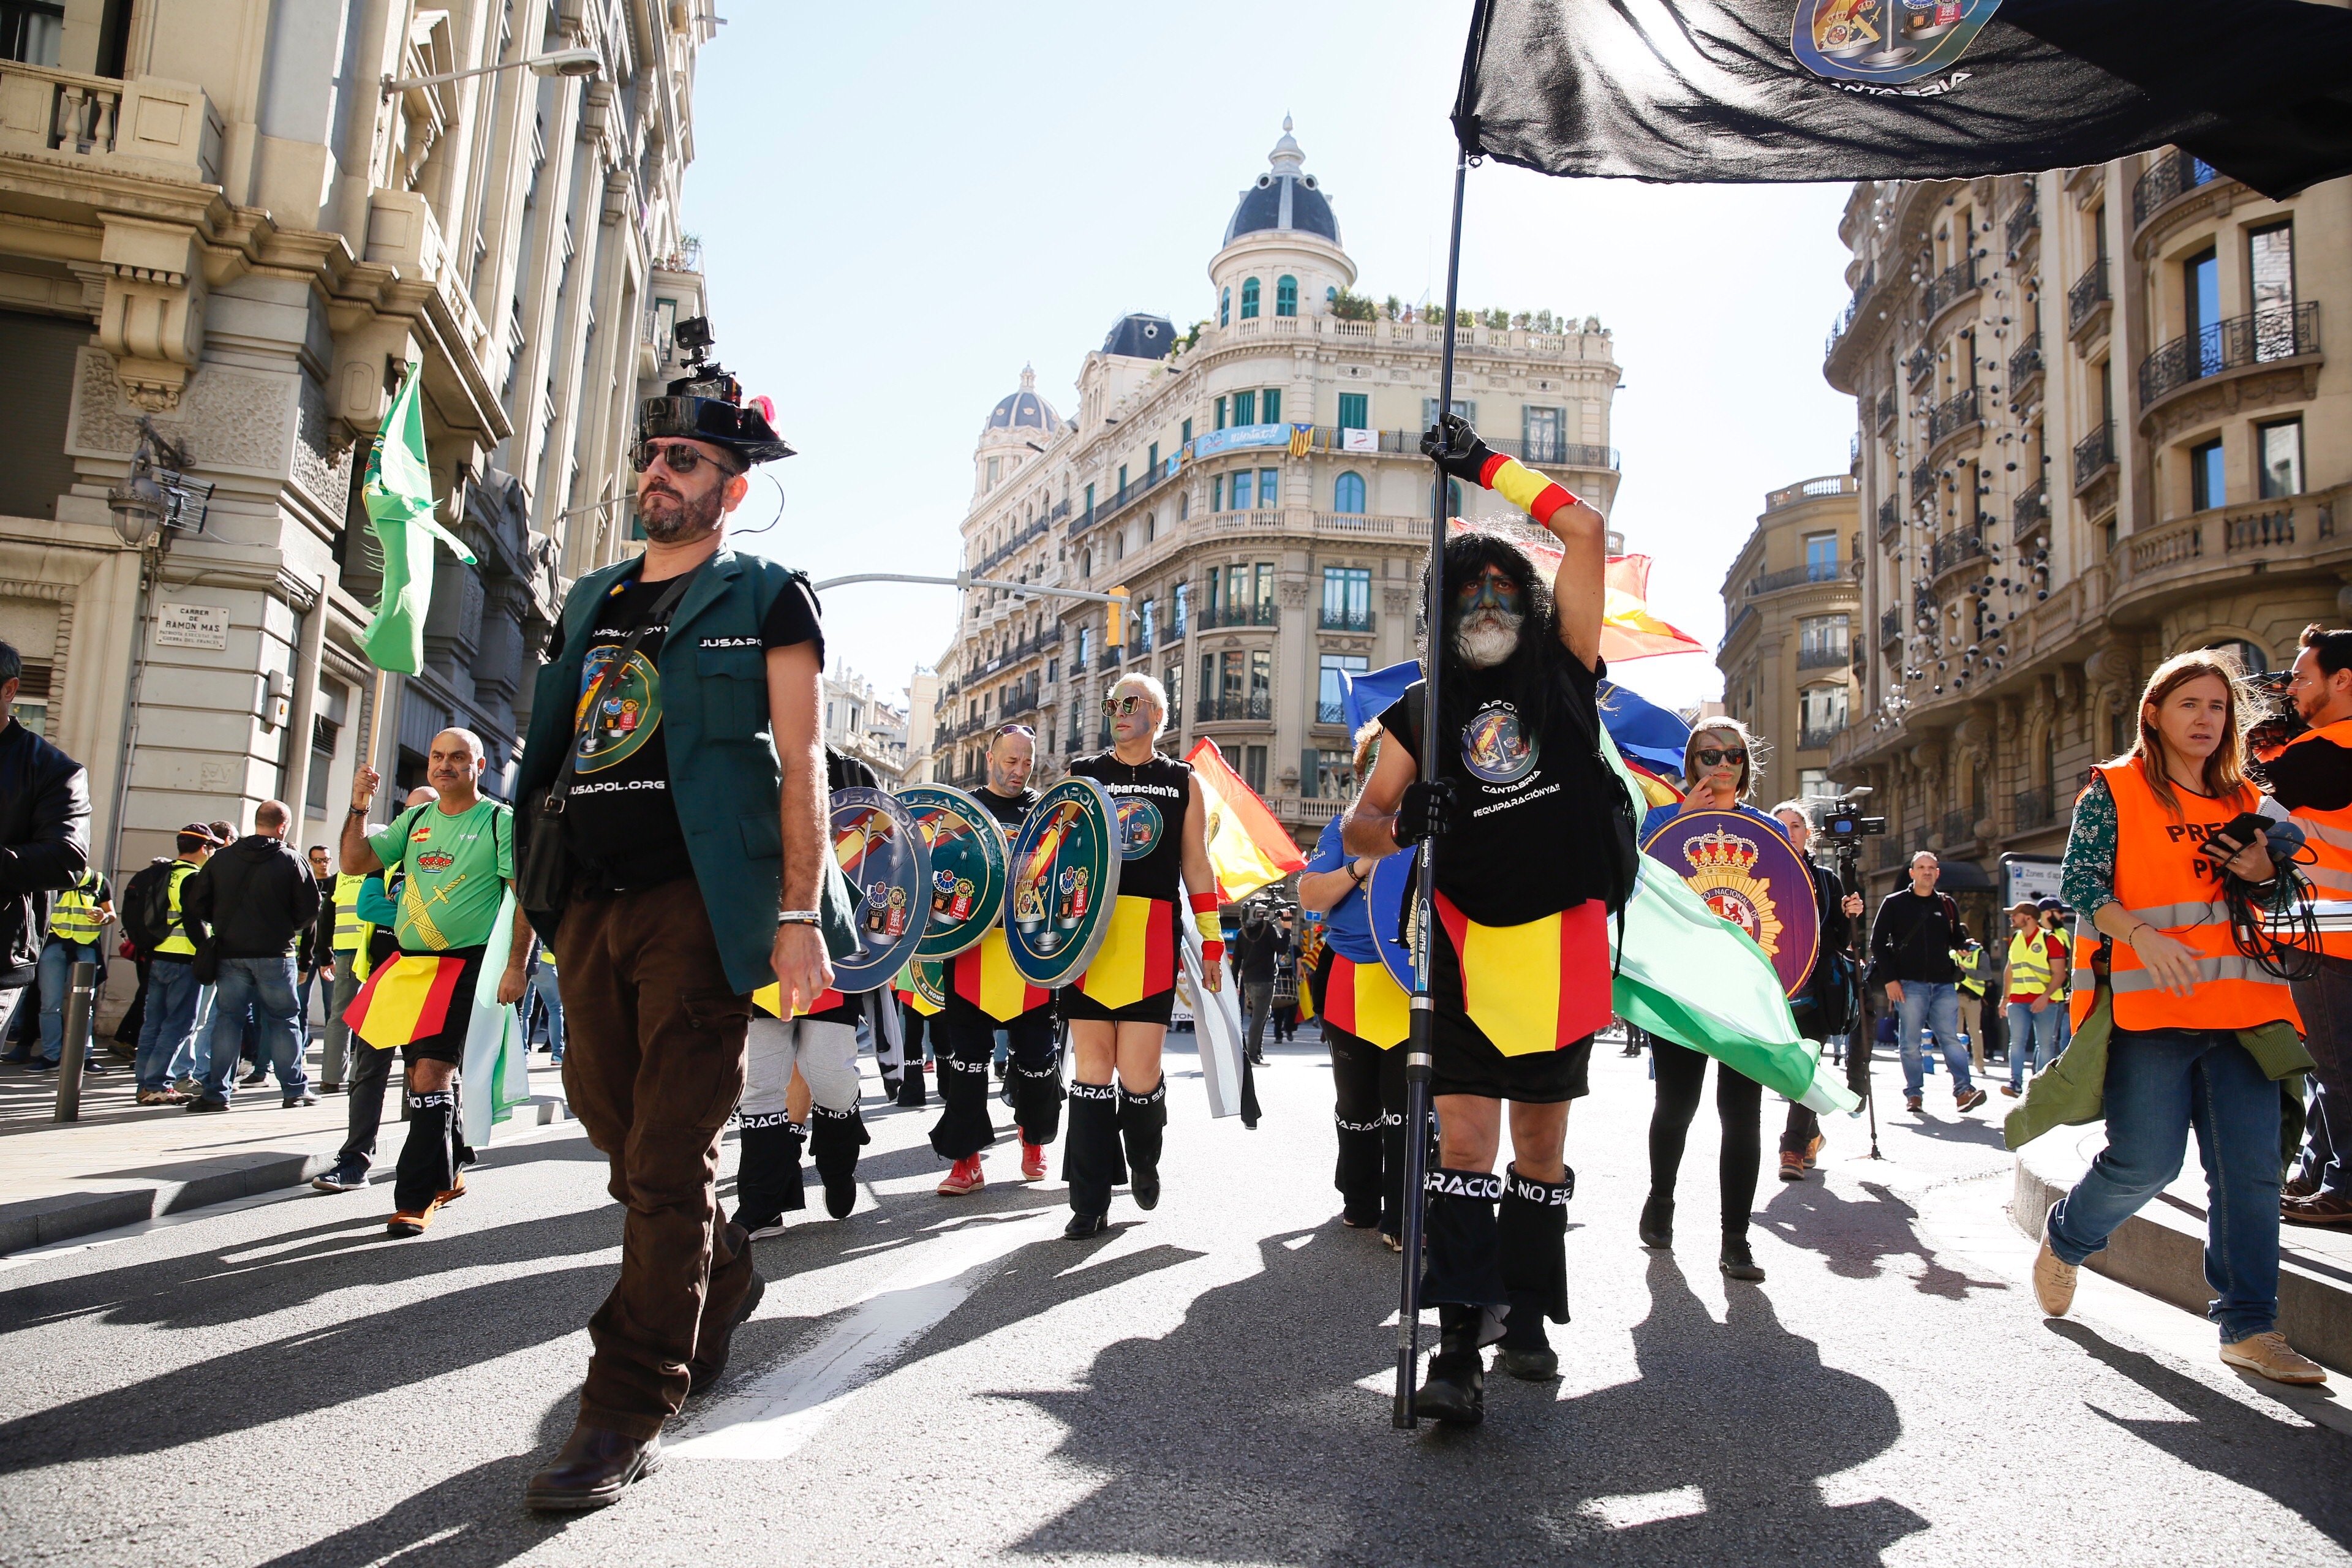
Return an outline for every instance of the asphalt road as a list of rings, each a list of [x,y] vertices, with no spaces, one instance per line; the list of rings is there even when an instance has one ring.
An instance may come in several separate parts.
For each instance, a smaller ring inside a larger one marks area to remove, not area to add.
[[[0,1265],[0,1559],[13,1564],[870,1564],[1167,1560],[1290,1563],[2306,1563],[2352,1556],[2352,1441],[2329,1397],[2279,1397],[2220,1367],[2202,1322],[2097,1280],[2077,1321],[2045,1323],[2023,1284],[2029,1246],[1996,1223],[2009,1169],[1990,1112],[1957,1118],[1938,1078],[1924,1121],[1896,1115],[1873,1163],[1862,1122],[1839,1121],[1814,1182],[1764,1180],[1756,1244],[1764,1286],[1726,1285],[1715,1268],[1712,1097],[1686,1156],[1677,1253],[1650,1255],[1633,1236],[1646,1182],[1647,1064],[1605,1050],[1570,1125],[1572,1323],[1558,1385],[1495,1382],[1483,1428],[1399,1434],[1387,1421],[1397,1264],[1375,1239],[1337,1225],[1327,1068],[1312,1045],[1278,1052],[1260,1079],[1265,1123],[1210,1122],[1189,1060],[1174,1061],[1165,1200],[1147,1216],[1120,1198],[1106,1237],[1064,1242],[1059,1181],[1024,1187],[1001,1142],[982,1195],[938,1200],[925,1111],[875,1110],[859,1212],[841,1224],[815,1215],[758,1249],[772,1287],[720,1388],[690,1405],[665,1468],[603,1514],[546,1521],[520,1508],[523,1480],[569,1429],[587,1345],[583,1325],[614,1277],[619,1226],[598,1157],[573,1129],[493,1144],[467,1197],[422,1242],[383,1239],[389,1190],[267,1199]]]

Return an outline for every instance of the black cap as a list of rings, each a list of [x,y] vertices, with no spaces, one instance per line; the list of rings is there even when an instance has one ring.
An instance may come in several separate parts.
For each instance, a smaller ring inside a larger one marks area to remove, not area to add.
[[[685,438],[719,446],[734,453],[748,466],[795,455],[772,426],[765,398],[745,403],[740,382],[720,365],[706,361],[710,339],[704,318],[693,318],[676,328],[677,340],[693,353],[686,375],[668,384],[667,395],[646,399],[641,405],[637,439]]]

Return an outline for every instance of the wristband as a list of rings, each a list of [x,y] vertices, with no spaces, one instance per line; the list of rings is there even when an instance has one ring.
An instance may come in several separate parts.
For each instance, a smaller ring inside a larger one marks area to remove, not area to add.
[[[1211,968],[1222,962],[1223,955],[1223,944],[1220,941],[1212,939],[1203,941],[1202,949],[1202,961],[1204,969]]]
[[[1213,892],[1190,895],[1190,902],[1194,914],[1196,929],[1205,942],[1214,944],[1221,941],[1222,926],[1218,912],[1221,900],[1219,895]]]
[[[820,926],[822,921],[822,911],[815,910],[781,910],[777,920],[780,925],[797,924],[814,927]]]
[[[1479,483],[1530,514],[1538,522],[1548,526],[1556,512],[1577,502],[1579,499],[1561,486],[1528,468],[1516,459],[1498,454],[1487,460],[1479,476]]]

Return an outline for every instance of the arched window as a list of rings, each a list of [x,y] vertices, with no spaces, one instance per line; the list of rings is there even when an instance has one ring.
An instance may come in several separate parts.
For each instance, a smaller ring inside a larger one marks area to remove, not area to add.
[[[1345,514],[1359,514],[1364,512],[1366,493],[1364,480],[1360,474],[1350,471],[1339,474],[1334,487],[1334,511]]]
[[[1277,279],[1276,314],[1282,317],[1295,317],[1297,313],[1297,285],[1295,278],[1286,275]]]
[[[1223,327],[1231,325],[1231,289],[1229,286],[1220,289],[1219,325]]]
[[[1326,294],[1326,306],[1336,306],[1338,292],[1336,286],[1327,286]]]
[[[2252,642],[2242,639],[2233,639],[2206,645],[2207,651],[2234,654],[2242,668],[2249,674],[2263,674],[2268,668],[2266,658],[2263,649]]]
[[[1241,318],[1245,321],[1255,319],[1259,316],[1260,295],[1260,284],[1256,278],[1249,278],[1244,281],[1241,306]]]

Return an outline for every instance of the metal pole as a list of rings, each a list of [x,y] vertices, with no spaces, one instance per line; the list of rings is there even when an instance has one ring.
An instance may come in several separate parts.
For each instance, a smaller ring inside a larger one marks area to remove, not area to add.
[[[72,964],[64,1010],[65,1038],[62,1045],[54,1121],[60,1122],[78,1121],[87,1038],[90,1031],[97,969],[95,962],[80,961]]]
[[[1407,1096],[1400,1322],[1391,1425],[1409,1431],[1418,1424],[1415,1402],[1428,1132],[1433,1106],[1433,1001],[1430,992],[1430,943],[1435,890],[1434,838],[1420,845],[1413,944],[1414,978],[1405,1070]],[[1433,784],[1438,775],[1437,733],[1445,599],[1443,566],[1447,524],[1447,477],[1441,467],[1433,479],[1432,543],[1425,605],[1424,699],[1419,761],[1421,782]],[[1439,407],[1440,419],[1451,412],[1454,366],[1460,245],[1468,153],[1458,145],[1450,234]]]

